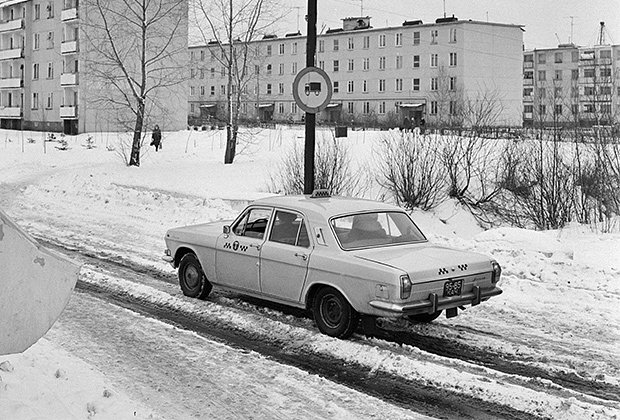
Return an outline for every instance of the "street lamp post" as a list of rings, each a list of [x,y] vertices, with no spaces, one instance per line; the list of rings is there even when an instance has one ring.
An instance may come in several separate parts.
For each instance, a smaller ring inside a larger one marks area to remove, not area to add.
[[[306,112],[305,117],[305,137],[304,160],[304,194],[311,194],[314,189],[314,170],[315,140],[316,114],[312,113]],[[317,0],[308,0],[307,29],[306,68],[315,66],[316,41],[317,4]]]

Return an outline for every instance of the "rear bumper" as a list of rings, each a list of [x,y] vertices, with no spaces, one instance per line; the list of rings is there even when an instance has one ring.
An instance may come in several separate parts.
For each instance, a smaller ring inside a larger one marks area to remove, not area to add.
[[[474,286],[471,292],[463,294],[459,296],[445,297],[440,297],[435,293],[430,293],[428,299],[400,304],[398,304],[382,301],[372,301],[368,303],[373,307],[380,310],[389,312],[395,315],[412,315],[424,313],[433,313],[441,310],[469,304],[473,306],[478,305],[480,302],[502,293],[502,291],[498,286],[491,289],[482,289],[478,286]]]

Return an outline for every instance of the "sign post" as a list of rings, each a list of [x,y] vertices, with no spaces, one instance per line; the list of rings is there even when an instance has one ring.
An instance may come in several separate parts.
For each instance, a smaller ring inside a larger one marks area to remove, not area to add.
[[[304,194],[311,194],[314,189],[314,170],[315,138],[316,115],[306,111],[305,122],[305,137],[304,160]],[[317,2],[317,0],[308,0],[307,31],[306,67],[314,67],[315,63],[316,43]]]

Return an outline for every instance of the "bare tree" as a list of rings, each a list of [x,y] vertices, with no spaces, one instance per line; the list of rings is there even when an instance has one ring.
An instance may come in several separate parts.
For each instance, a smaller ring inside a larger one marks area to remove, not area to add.
[[[88,45],[86,49],[86,61],[92,80],[91,88],[92,100],[100,102],[111,113],[117,116],[120,123],[131,126],[133,137],[129,166],[139,166],[144,127],[149,113],[159,109],[160,113],[166,106],[164,100],[168,100],[172,88],[184,82],[186,78],[184,69],[187,55],[187,3],[182,0],[85,0],[85,16],[81,16],[83,34]]]
[[[232,164],[235,157],[238,132],[241,102],[247,84],[256,74],[254,62],[260,58],[261,54],[258,45],[251,43],[265,33],[280,17],[279,11],[283,10],[279,5],[279,0],[195,0],[194,15],[200,36],[205,44],[213,45],[216,53],[211,55],[226,70],[227,78],[226,100],[227,132],[227,140],[224,159],[225,164]]]

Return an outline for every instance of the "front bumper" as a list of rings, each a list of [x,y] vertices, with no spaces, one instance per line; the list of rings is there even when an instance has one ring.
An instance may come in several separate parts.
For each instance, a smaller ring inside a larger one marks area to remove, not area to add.
[[[400,304],[393,303],[382,301],[372,301],[368,303],[373,307],[380,310],[390,312],[396,315],[412,315],[424,313],[434,313],[441,310],[447,309],[469,304],[473,306],[478,305],[480,302],[502,293],[502,291],[498,286],[490,289],[482,289],[478,286],[474,286],[471,292],[466,293],[459,296],[445,297],[440,297],[435,293],[430,293],[428,299]]]

